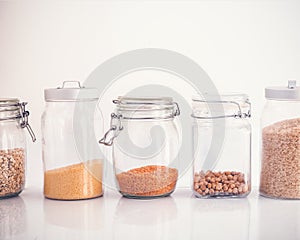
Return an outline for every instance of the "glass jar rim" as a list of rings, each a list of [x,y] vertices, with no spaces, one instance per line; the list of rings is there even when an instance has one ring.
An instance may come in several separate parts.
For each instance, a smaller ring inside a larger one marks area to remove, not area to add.
[[[19,99],[15,98],[0,98],[0,112],[11,112],[16,111],[16,115],[17,117],[19,116],[20,118],[20,111],[19,113],[20,107],[20,103]]]
[[[172,118],[179,115],[180,111],[177,103],[173,101],[173,97],[126,97],[121,96],[116,99],[112,102],[117,105],[116,109],[118,113],[122,115],[122,119],[163,119]]]
[[[193,96],[192,99],[193,101],[204,100],[214,100],[231,101],[246,101],[250,98],[249,97],[248,95],[243,93],[229,92],[223,92],[225,93],[215,94],[211,94],[205,93],[207,94]]]

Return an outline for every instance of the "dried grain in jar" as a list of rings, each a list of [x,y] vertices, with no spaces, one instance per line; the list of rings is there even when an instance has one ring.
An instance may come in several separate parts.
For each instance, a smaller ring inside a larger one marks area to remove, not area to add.
[[[25,108],[27,102],[21,102],[17,99],[10,98],[6,99],[0,99],[0,199],[17,196],[24,189],[25,183],[26,145],[26,137],[23,129],[26,127],[34,142],[35,140],[35,136],[28,122],[29,112]]]
[[[176,185],[178,174],[178,170],[174,168],[170,168],[165,166],[150,165],[142,167],[133,169],[128,171],[117,174],[117,178],[119,187],[119,191],[125,196],[137,197],[141,196],[145,197],[160,196],[168,195],[174,191]]]
[[[81,163],[63,167],[61,168],[49,170],[44,173],[44,195],[48,198],[60,200],[71,200],[88,199],[98,197],[103,195],[102,182],[102,178],[103,166],[101,160],[93,160],[85,163]]]
[[[220,171],[216,172],[210,171],[201,171],[194,174],[194,191],[196,192],[196,196],[203,197],[220,197],[233,196],[238,197],[246,195],[250,192],[251,188],[247,180],[242,172],[232,171],[226,171],[222,172]]]
[[[262,160],[260,184],[260,193],[266,196],[279,198],[300,199],[300,118],[283,121],[273,124],[264,128],[262,134]]]
[[[289,80],[287,86],[274,86],[265,88],[265,96],[266,100],[261,119],[261,161],[260,184],[259,191],[261,196],[283,199],[300,199],[300,87],[298,87],[295,80]]]
[[[25,181],[25,153],[24,149],[20,148],[14,148],[16,149],[0,150],[0,169],[1,167],[0,176],[0,197],[8,196],[20,193],[24,187]]]
[[[250,193],[251,187],[251,126],[249,119],[251,116],[251,105],[248,96],[244,94],[230,94],[214,95],[206,94],[206,95],[193,98],[193,149],[194,160],[193,165],[194,180],[192,188],[195,196],[199,198],[238,198],[245,197]]]
[[[103,195],[102,182],[102,170],[103,172],[102,162],[103,156],[94,138],[94,120],[97,120],[97,103],[99,94],[97,89],[84,87],[77,81],[64,81],[61,87],[46,89],[44,92],[46,104],[44,112],[42,116],[42,140],[44,171],[44,195],[48,198],[62,200],[76,200],[93,198],[98,197]]]
[[[152,97],[142,98],[120,97],[112,102],[116,105],[115,110],[111,115],[110,128],[99,142],[107,146],[113,146],[112,152],[117,188],[122,195],[129,198],[147,198],[145,199],[163,197],[169,195],[173,192],[176,185],[178,174],[177,166],[179,162],[178,155],[178,151],[180,148],[179,130],[176,124],[177,117],[180,113],[178,104],[169,97]]]

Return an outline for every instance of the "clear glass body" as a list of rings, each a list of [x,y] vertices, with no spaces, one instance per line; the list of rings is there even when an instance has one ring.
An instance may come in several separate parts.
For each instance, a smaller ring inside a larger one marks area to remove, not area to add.
[[[193,181],[192,188],[195,196],[201,198],[216,198],[233,197],[235,198],[247,196],[250,192],[251,188],[251,126],[247,118],[243,114],[243,117],[222,117],[213,119],[207,116],[203,118],[194,117],[193,127],[193,151],[194,155],[193,174]],[[223,104],[224,110],[223,114],[228,116],[234,113],[238,114],[237,105],[233,105],[225,103],[216,103]],[[241,105],[247,100],[243,94],[234,99]],[[203,109],[205,103],[193,107],[194,115]],[[231,100],[233,96],[226,96],[226,100]],[[220,111],[216,113],[220,117]]]
[[[267,100],[263,112],[261,119],[261,163],[260,186],[260,194],[267,197],[286,199],[300,199],[300,143],[300,101]]]
[[[20,125],[20,119],[2,120],[0,122],[0,198],[6,198],[16,196],[24,189],[25,183],[26,154],[26,137],[24,131]],[[8,116],[19,116],[19,110],[14,111],[0,111],[0,118],[4,118]]]
[[[115,139],[113,146],[113,158],[117,189],[124,196],[130,198],[154,198],[168,196],[173,192],[176,186],[178,175],[178,163],[179,159],[178,154],[180,147],[178,126],[176,123],[176,118],[173,114],[173,103],[165,102],[168,106],[158,103],[153,100],[147,100],[143,99],[138,105],[131,104],[136,108],[128,110],[129,102],[122,106],[123,112],[117,112],[122,114],[121,124],[123,128]]]
[[[60,101],[55,102],[46,102],[45,110],[42,116],[42,142],[44,170],[44,195],[48,198],[62,200],[76,200],[93,198],[98,197],[103,195],[102,181],[103,167],[103,159],[94,135],[94,114],[96,101],[70,101],[66,102]]]

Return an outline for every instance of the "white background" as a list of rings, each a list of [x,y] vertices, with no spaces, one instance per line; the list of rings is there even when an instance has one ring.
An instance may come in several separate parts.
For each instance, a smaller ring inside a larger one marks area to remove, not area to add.
[[[102,62],[120,53],[135,49],[152,47],[169,49],[185,55],[196,61],[208,74],[221,92],[242,92],[248,94],[253,105],[253,116],[252,120],[253,132],[253,184],[258,185],[259,167],[259,121],[264,102],[264,87],[271,85],[285,85],[288,78],[300,79],[300,33],[299,29],[300,15],[300,1],[227,1],[78,1],[53,1],[49,2],[13,1],[0,1],[0,97],[16,97],[28,102],[31,113],[30,122],[39,140],[33,145],[28,137],[27,187],[42,186],[43,174],[41,151],[41,142],[40,119],[44,106],[43,89],[60,85],[63,80],[77,79],[83,81]],[[183,185],[189,185],[189,176],[184,176]]]

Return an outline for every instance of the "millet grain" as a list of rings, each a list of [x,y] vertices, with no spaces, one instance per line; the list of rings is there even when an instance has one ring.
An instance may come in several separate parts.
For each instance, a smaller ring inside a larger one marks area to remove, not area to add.
[[[93,198],[98,197],[103,195],[102,182],[102,173],[103,169],[101,160],[93,160],[85,163],[81,163],[68,166],[56,169],[46,171],[44,175],[44,193],[45,197],[53,199],[62,200],[76,200]]]

